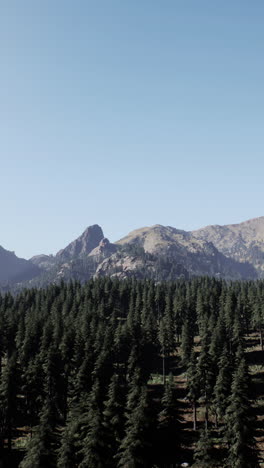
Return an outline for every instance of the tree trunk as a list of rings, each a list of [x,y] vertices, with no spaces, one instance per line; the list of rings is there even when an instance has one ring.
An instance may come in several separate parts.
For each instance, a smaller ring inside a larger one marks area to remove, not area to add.
[[[261,349],[263,352],[263,334],[262,329],[261,327],[259,331],[260,335],[260,343]]]
[[[218,417],[216,412],[215,417],[215,426],[217,430],[218,428]]]
[[[193,430],[196,431],[197,427],[197,411],[196,402],[194,402],[193,405]]]
[[[165,357],[163,353],[162,367],[163,365],[163,385],[165,385]]]
[[[208,418],[209,420],[208,415],[208,405],[206,401],[205,419],[205,428],[207,431],[208,427]]]
[[[8,451],[11,452],[12,444],[12,434],[11,425],[9,421],[8,426]]]

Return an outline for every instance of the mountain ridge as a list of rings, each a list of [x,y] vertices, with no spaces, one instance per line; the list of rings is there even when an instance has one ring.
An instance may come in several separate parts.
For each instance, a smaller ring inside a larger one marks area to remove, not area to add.
[[[0,246],[0,283],[13,283],[18,282],[21,280],[29,280],[40,274],[40,270],[37,265],[33,265],[30,261],[20,258],[15,255],[14,251],[7,250]]]
[[[214,225],[205,227],[192,232],[195,237],[212,242],[218,250],[226,256],[240,262],[248,262],[252,264],[258,273],[259,277],[263,277],[264,273],[264,216],[251,219],[238,224],[222,225]]]
[[[63,279],[67,281],[71,279],[76,279],[83,282],[94,276],[116,276],[122,278],[130,276],[160,280],[165,280],[202,275],[219,276],[228,279],[255,279],[264,277],[264,216],[234,224],[226,225],[211,225],[192,231],[187,231],[170,226],[165,226],[158,224],[142,227],[135,230],[113,243],[106,238],[101,227],[97,224],[87,227],[81,235],[59,251],[54,255],[36,255],[29,260],[17,259],[14,263],[14,253],[6,251],[2,246],[0,250],[0,284],[9,283],[15,287],[34,286],[40,286]],[[11,275],[6,273],[9,271],[3,260],[4,256],[10,260],[10,265],[14,266]]]

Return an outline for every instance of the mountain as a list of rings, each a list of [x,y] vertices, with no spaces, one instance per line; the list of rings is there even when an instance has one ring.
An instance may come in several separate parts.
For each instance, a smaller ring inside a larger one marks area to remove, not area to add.
[[[34,256],[29,261],[43,270],[49,270],[56,264],[56,260],[54,256],[53,255],[48,255],[42,254]]]
[[[0,283],[15,283],[30,280],[35,277],[39,275],[41,271],[39,267],[24,259],[18,258],[15,253],[4,249],[1,245],[0,248]]]
[[[97,224],[90,226],[76,239],[62,249],[55,255],[37,255],[28,260],[19,259],[12,253],[0,247],[0,284],[12,284],[12,291],[24,287],[42,287],[53,282],[76,280],[83,282],[92,277],[105,276],[124,278],[132,276],[139,278],[150,278],[156,281],[174,280],[182,277],[186,278],[203,275],[220,277],[233,280],[240,279],[255,279],[264,277],[264,217],[254,219],[238,224],[222,226],[210,226],[191,232],[184,231],[168,226],[157,225],[137,229],[115,243],[111,243],[104,235],[102,228]]]
[[[100,242],[104,237],[101,227],[96,224],[89,227],[84,231],[82,235],[72,242],[66,247],[58,252],[56,255],[56,259],[59,261],[65,261],[70,260],[74,258],[89,254],[92,250],[98,246]]]
[[[41,274],[26,284],[27,287],[42,287],[52,282],[75,280],[83,282],[94,275],[99,262],[104,260],[106,256],[113,254],[116,250],[116,246],[112,244],[105,238],[101,227],[96,224],[88,227],[80,236],[58,252],[55,256],[41,254],[33,257],[29,260],[41,269]]]
[[[260,217],[236,224],[220,226],[220,225],[209,226],[192,232],[192,235],[197,239],[212,242],[214,245],[222,254],[239,262],[244,263],[248,262],[254,267],[257,273],[258,277],[264,277],[264,217]]]
[[[139,247],[127,245],[121,248],[114,254],[100,262],[94,274],[95,277],[108,276],[123,279],[134,276],[138,279],[151,279],[155,281],[167,281],[174,280],[178,278],[188,278],[190,277],[189,273],[184,266],[171,258],[148,253]]]
[[[81,258],[83,258],[89,254],[94,255],[98,254],[100,250],[110,248],[104,244],[110,244],[108,240],[104,238],[103,232],[101,227],[96,224],[91,226],[90,226],[76,239],[64,248],[57,252],[56,256],[42,254],[34,256],[30,259],[31,263],[46,271],[49,271],[60,268],[61,265],[75,260]],[[113,253],[113,250],[110,252]],[[95,249],[99,249],[98,251]]]
[[[100,242],[98,246],[93,249],[89,254],[89,257],[95,257],[99,260],[101,260],[114,254],[117,250],[118,249],[116,245],[109,242],[108,238],[103,238]]]
[[[154,225],[156,226],[142,228],[132,232],[116,243],[118,246],[135,245],[142,247],[144,251],[159,257],[166,258],[181,266],[187,271],[189,276],[198,275],[220,276],[229,279],[256,277],[256,273],[254,269],[251,265],[237,262],[236,260],[227,257],[217,250],[213,243],[196,237],[191,233],[168,226]]]

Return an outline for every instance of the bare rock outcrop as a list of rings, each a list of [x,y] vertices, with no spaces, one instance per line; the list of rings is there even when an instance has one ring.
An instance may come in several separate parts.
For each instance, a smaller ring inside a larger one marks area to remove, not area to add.
[[[102,229],[99,225],[95,224],[95,225],[90,226],[84,231],[82,235],[72,242],[66,247],[58,252],[56,255],[56,259],[59,261],[67,261],[81,256],[88,255],[92,250],[98,246],[100,242],[104,237]]]

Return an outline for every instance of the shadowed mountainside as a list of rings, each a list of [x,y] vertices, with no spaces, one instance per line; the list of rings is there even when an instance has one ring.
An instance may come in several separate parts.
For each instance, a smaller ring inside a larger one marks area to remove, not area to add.
[[[21,281],[29,280],[42,273],[38,266],[33,264],[29,261],[17,257],[14,252],[9,251],[0,246],[0,282],[13,283]]]

